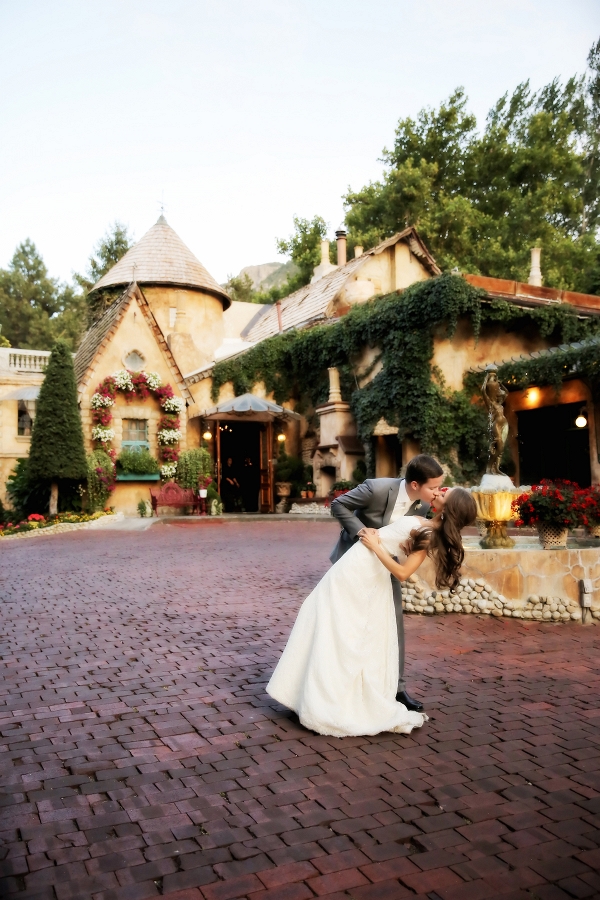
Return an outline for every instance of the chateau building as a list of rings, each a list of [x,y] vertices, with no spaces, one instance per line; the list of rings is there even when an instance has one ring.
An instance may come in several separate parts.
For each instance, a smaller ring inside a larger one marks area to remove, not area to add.
[[[312,463],[318,496],[324,496],[336,480],[347,479],[365,452],[349,405],[342,396],[333,370],[329,401],[312,412],[319,426],[309,428],[309,416],[295,413],[293,400],[278,406],[258,382],[245,397],[236,398],[231,383],[223,386],[216,404],[211,397],[213,367],[219,361],[233,358],[277,334],[338,320],[356,305],[440,275],[440,269],[415,230],[408,228],[365,253],[357,247],[354,258],[346,261],[346,233],[337,232],[338,266],[329,263],[329,242],[322,242],[322,258],[311,283],[271,306],[233,301],[162,217],[92,289],[99,298],[108,294],[111,301],[80,343],[74,362],[87,450],[93,449],[92,398],[103,379],[119,371],[153,373],[182,403],[179,450],[201,446],[202,441],[211,448],[219,483],[224,460],[236,457],[260,472],[256,493],[246,506],[266,512],[273,511],[275,503],[273,464],[281,436],[288,451]],[[549,389],[511,392],[507,407],[513,434],[513,457],[528,478],[538,477],[531,441],[560,424],[564,440],[572,443],[580,481],[600,481],[594,400],[587,384],[572,374],[559,397]],[[17,459],[28,455],[36,402],[49,352],[0,348],[0,482],[3,487]],[[465,372],[509,359],[549,351],[550,342],[534,332],[518,333],[500,325],[475,338],[469,323],[461,320],[453,336],[436,335],[433,362],[451,388],[460,389]],[[582,317],[600,316],[600,297],[558,292],[541,286],[534,265],[530,284],[465,276],[472,284],[519,307],[568,304]],[[113,449],[144,445],[156,456],[161,406],[154,396],[129,402],[120,391],[112,411]],[[408,436],[399,441],[399,429],[381,419],[372,431],[376,475],[394,475],[420,447]],[[111,501],[115,508],[133,515],[139,500],[148,498],[148,484],[130,478],[118,482]],[[359,362],[359,371],[377,374],[376,348],[370,348]],[[571,421],[585,408],[586,426],[574,432]],[[523,435],[530,434],[524,450]]]

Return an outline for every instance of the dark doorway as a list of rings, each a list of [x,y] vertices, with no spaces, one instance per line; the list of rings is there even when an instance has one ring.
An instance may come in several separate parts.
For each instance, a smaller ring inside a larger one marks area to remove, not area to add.
[[[518,411],[518,436],[520,467],[520,480],[522,484],[534,484],[545,478],[552,480],[563,479],[574,481],[583,487],[589,486],[591,481],[589,442],[589,428],[577,428],[575,421],[585,405],[581,402]]]
[[[220,421],[221,494],[226,512],[257,512],[259,508],[260,476],[260,423],[250,422],[238,422]]]

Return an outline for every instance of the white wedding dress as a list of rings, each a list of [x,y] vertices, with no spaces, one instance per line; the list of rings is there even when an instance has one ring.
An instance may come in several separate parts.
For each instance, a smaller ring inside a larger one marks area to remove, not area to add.
[[[266,689],[271,697],[296,712],[305,727],[323,735],[344,736],[374,735],[383,732],[409,733],[428,719],[425,714],[411,711],[395,700],[399,659],[397,633],[390,574],[373,552],[358,541],[325,575],[302,605],[286,646]],[[403,558],[400,546],[421,523],[418,518],[405,516],[378,530],[382,543],[391,554]]]

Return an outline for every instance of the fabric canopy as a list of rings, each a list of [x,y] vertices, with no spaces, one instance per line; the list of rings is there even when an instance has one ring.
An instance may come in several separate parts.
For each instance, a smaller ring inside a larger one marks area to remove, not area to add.
[[[299,419],[300,415],[292,411],[263,398],[257,396],[250,393],[246,393],[231,400],[225,401],[201,413],[202,418],[209,420],[238,420],[243,417],[255,421],[267,421],[279,418],[292,418]]]
[[[24,386],[15,389],[0,398],[0,401],[5,400],[37,400],[40,392],[40,386]]]

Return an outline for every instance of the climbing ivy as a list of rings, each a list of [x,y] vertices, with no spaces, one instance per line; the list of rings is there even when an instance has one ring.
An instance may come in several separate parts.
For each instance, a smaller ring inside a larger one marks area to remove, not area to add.
[[[596,398],[600,396],[600,340],[596,337],[568,346],[553,348],[551,352],[542,352],[539,356],[510,361],[499,367],[499,378],[511,390],[522,390],[532,385],[540,387],[551,386],[558,392],[563,381],[567,378],[577,377],[587,382]],[[481,374],[470,372],[465,378],[465,389],[473,391],[481,380]]]
[[[409,433],[419,440],[422,448],[449,464],[458,480],[474,480],[484,464],[487,442],[486,414],[481,404],[473,401],[475,391],[469,383],[460,392],[449,389],[432,363],[435,337],[452,337],[460,318],[470,320],[476,341],[483,330],[501,324],[508,330],[541,335],[556,343],[579,340],[599,332],[599,322],[578,318],[570,307],[558,306],[524,309],[504,301],[493,300],[459,276],[446,274],[411,286],[401,293],[393,293],[352,308],[347,315],[333,323],[277,335],[262,342],[238,358],[216,364],[213,373],[212,396],[217,401],[221,386],[230,381],[236,395],[251,391],[260,380],[278,403],[294,398],[297,410],[305,412],[328,399],[327,367],[338,367],[344,397],[349,399],[361,437],[368,448],[375,423],[382,417],[399,429],[399,438]],[[358,374],[367,348],[375,350],[374,362]],[[367,381],[376,367],[380,367],[371,381]]]

